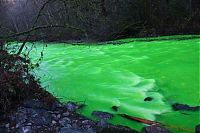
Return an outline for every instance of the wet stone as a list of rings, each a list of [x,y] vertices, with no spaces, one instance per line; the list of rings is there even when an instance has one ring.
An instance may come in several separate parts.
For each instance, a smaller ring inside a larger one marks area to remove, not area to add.
[[[27,126],[31,126],[33,124],[31,123],[27,123]]]
[[[61,115],[59,114],[56,116],[59,120],[61,117]]]
[[[46,111],[42,109],[37,109],[33,110],[30,110],[29,112],[29,116],[30,116],[28,120],[29,123],[34,123],[36,125],[47,125],[51,124],[52,119],[50,113],[49,113]]]
[[[143,100],[146,101],[152,101],[154,99],[151,97],[147,97]]]
[[[62,128],[61,128],[59,133],[82,133],[84,132],[79,132],[81,131],[71,129],[71,128],[64,127]]]
[[[76,104],[72,102],[68,102],[65,106],[68,111],[73,112],[77,110],[78,108]]]
[[[57,122],[53,120],[52,123],[54,126]]]
[[[118,111],[119,110],[119,106],[112,106],[112,108],[114,111]]]
[[[54,102],[53,103],[51,109],[53,110],[57,110],[57,109],[62,107],[61,103],[57,101],[56,101]]]
[[[81,122],[83,123],[81,124],[90,124],[89,120],[85,120]]]
[[[142,133],[171,133],[171,132],[163,127],[162,127],[158,125],[152,125],[154,126],[149,126],[145,127],[142,129]]]
[[[28,100],[24,102],[23,106],[27,108],[42,108],[40,109],[44,108],[44,104],[38,100],[32,99],[30,100]]]
[[[65,106],[65,107],[69,112],[73,112],[77,110],[77,109],[81,109],[81,108],[85,107],[85,104],[79,104],[72,102],[68,102]]]
[[[115,126],[110,125],[106,126],[102,128],[100,128],[98,132],[103,133],[138,133],[138,132],[131,129],[127,127],[123,126]],[[157,133],[156,131],[155,133]]]
[[[9,122],[8,124],[5,125],[6,128],[9,128],[10,126]]]
[[[98,111],[94,111],[93,110],[92,115],[100,119],[108,120],[114,117],[114,115],[106,112]]]
[[[198,125],[195,127],[196,133],[200,133],[200,125]]]
[[[18,123],[16,124],[16,128],[20,127],[21,125],[22,124]]]
[[[176,103],[172,105],[173,109],[176,111],[180,110],[189,111],[199,111],[200,110],[200,106],[191,107],[191,106],[184,104],[182,104]]]
[[[66,113],[61,114],[66,117],[67,116],[69,116],[69,112],[64,112]]]
[[[65,127],[65,126],[69,126],[67,125],[71,123],[71,120],[69,118],[65,117],[60,120],[59,121],[60,124]]]
[[[32,133],[32,131],[31,126],[26,126],[24,127],[20,127],[18,131],[20,133]]]
[[[101,119],[97,124],[97,126],[102,127],[108,126],[109,125],[105,119]]]

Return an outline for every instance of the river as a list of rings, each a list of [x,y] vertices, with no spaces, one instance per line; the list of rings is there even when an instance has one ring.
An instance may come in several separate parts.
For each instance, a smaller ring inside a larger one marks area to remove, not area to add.
[[[80,102],[84,102],[87,106],[78,112],[94,120],[90,113],[95,110],[109,112],[115,114],[115,116],[110,122],[114,124],[118,124],[130,127],[139,130],[145,125],[121,117],[117,114],[123,114],[155,121],[161,123],[172,131],[180,133],[189,132],[193,132],[196,125],[200,123],[199,111],[174,111],[171,106],[172,104],[176,103],[187,104],[191,106],[200,106],[199,89],[199,56],[200,36],[193,37],[183,36],[172,36],[149,39],[139,39],[131,38],[113,41],[108,43],[103,43],[97,44],[93,43],[78,45],[72,45],[64,43],[51,43],[44,49],[44,57],[39,67],[36,71],[36,75],[41,79],[42,86],[63,102],[71,101]],[[32,60],[37,59],[45,43],[37,42],[36,47],[31,53]],[[111,106],[116,106],[120,108],[117,112],[112,109]],[[144,99],[149,97],[153,99],[149,101],[145,101]]]

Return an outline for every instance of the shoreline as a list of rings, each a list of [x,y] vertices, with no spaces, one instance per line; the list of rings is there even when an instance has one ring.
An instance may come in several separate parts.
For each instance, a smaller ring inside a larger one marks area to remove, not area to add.
[[[30,132],[53,132],[58,133],[56,132],[65,133],[69,133],[73,132],[78,133],[84,132],[91,133],[100,132],[98,133],[105,132],[119,132],[136,133],[138,132],[134,130],[127,127],[122,126],[118,125],[114,125],[107,123],[108,119],[104,120],[106,121],[100,120],[96,122],[89,119],[77,113],[76,114],[76,110],[81,109],[80,105],[76,104],[72,102],[69,102],[65,104],[61,104],[58,100],[49,93],[42,90],[40,90],[40,92],[35,93],[33,97],[27,99],[23,102],[14,110],[10,113],[3,116],[1,116],[1,120],[5,120],[0,122],[0,132],[4,133],[9,132],[29,133]],[[35,95],[42,95],[47,97],[38,97]]]

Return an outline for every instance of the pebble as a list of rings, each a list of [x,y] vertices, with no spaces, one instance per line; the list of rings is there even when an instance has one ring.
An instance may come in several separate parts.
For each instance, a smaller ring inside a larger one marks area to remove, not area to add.
[[[31,123],[27,123],[28,126],[31,126],[33,124]]]
[[[154,125],[145,127],[142,129],[142,133],[171,133],[171,132],[163,127],[162,127],[159,125]]]
[[[68,102],[65,106],[68,111],[72,112],[76,111],[76,110],[78,107],[75,103],[71,102]]]
[[[31,131],[31,126],[27,126],[19,128],[19,133],[30,133]]]
[[[21,126],[20,122],[19,124],[18,122],[15,127],[17,128]]]
[[[78,108],[79,106],[75,105],[75,103],[71,103],[67,104],[70,105],[67,107],[70,107],[68,111],[65,110],[67,109],[63,107],[55,110],[44,109],[41,104],[39,109],[36,104],[35,104],[33,108],[31,108],[31,104],[26,104],[25,108],[24,105],[20,106],[17,110],[9,115],[7,120],[11,123],[9,123],[0,125],[0,133],[3,132],[15,132],[19,133],[50,132],[54,132],[58,133],[60,130],[60,133],[79,133],[83,132],[92,133],[96,132],[97,124],[97,123],[82,116],[78,115],[74,112],[69,112],[69,110],[73,111],[73,110]],[[99,115],[100,118],[104,118],[105,119],[101,120],[101,125],[103,125],[105,121],[114,116],[110,114],[105,112],[100,112]],[[11,127],[11,125],[16,125]],[[29,108],[26,107],[29,106]]]
[[[64,117],[69,116],[69,112],[65,112],[64,114],[63,112],[63,116],[66,116]]]
[[[53,120],[52,123],[54,126],[57,122]]]
[[[10,124],[9,123],[4,126],[7,128],[9,128]]]
[[[59,113],[57,116],[58,119],[62,117],[61,116]]]
[[[63,126],[65,126],[71,123],[71,120],[69,118],[65,117],[63,118],[60,120],[59,119],[59,123]]]
[[[74,130],[70,128],[69,128],[64,127],[60,129],[60,133],[84,133],[77,130]]]
[[[92,115],[100,119],[108,120],[112,118],[113,116],[114,118],[114,115],[110,113],[106,112],[98,111],[94,111],[93,110]]]

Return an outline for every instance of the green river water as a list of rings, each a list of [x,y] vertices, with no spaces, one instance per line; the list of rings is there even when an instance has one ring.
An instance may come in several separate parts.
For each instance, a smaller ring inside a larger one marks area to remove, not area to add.
[[[71,45],[64,43],[50,43],[44,51],[44,57],[39,67],[36,72],[36,75],[41,78],[41,82],[44,87],[55,96],[59,98],[63,102],[71,101],[84,102],[87,106],[78,112],[94,120],[90,113],[95,110],[109,112],[117,115],[109,122],[114,124],[118,124],[130,127],[139,131],[146,125],[123,118],[116,114],[126,114],[132,116],[156,121],[161,123],[172,131],[179,133],[193,133],[196,125],[200,123],[199,111],[173,111],[171,104],[176,103],[187,104],[191,106],[200,106],[199,89],[199,56],[200,36],[191,37],[185,36],[173,36],[169,37],[165,37],[144,39],[136,39],[132,38],[113,41],[113,42],[97,44]],[[32,60],[35,60],[39,56],[44,43],[36,43],[37,47],[31,53]],[[113,106],[120,106],[119,110],[117,113],[110,108]],[[152,97],[153,101],[143,101],[147,97]],[[121,45],[111,45],[119,43],[124,43]]]

